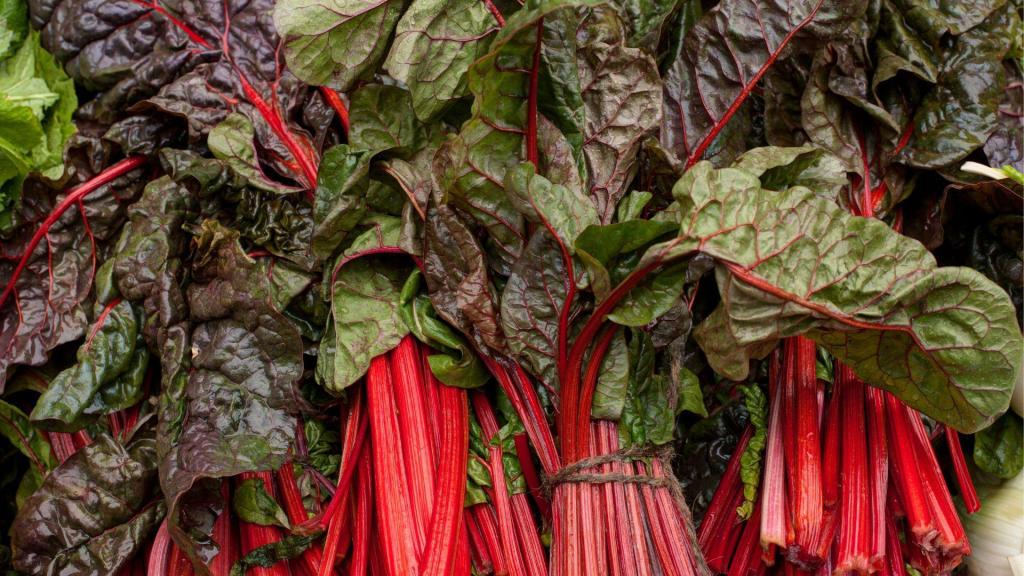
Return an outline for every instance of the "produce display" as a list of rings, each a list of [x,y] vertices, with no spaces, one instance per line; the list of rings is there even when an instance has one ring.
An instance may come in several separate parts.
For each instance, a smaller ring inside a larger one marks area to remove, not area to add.
[[[1024,5],[1015,0],[0,0],[0,567],[3,575],[232,576],[672,576],[1023,575],[1024,399]]]

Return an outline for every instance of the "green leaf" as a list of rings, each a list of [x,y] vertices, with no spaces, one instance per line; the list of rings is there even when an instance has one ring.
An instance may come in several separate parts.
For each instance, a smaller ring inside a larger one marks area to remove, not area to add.
[[[15,406],[0,399],[0,433],[22,454],[28,459],[31,465],[30,471],[34,471],[36,477],[40,482],[45,475],[57,465],[57,461],[51,451],[49,442],[45,436],[30,423],[28,416]]]
[[[960,35],[950,53],[943,55],[943,65],[937,86],[924,98],[913,117],[914,131],[900,156],[901,160],[912,166],[920,168],[936,168],[946,166],[963,159],[974,150],[984,145],[990,135],[997,129],[999,121],[999,107],[1005,84],[1002,60],[1010,47],[1011,32],[1014,21],[1019,25],[1018,10],[1008,2],[1005,7],[992,13],[985,22]]]
[[[88,334],[85,343],[78,348],[76,364],[57,375],[37,402],[31,416],[32,421],[43,429],[67,432],[78,430],[85,426],[89,420],[81,418],[94,402],[94,397],[105,387],[114,383],[115,388],[110,397],[117,398],[115,381],[132,366],[139,327],[135,313],[128,301],[118,299],[106,308],[102,308],[96,323]]]
[[[800,186],[777,193],[763,189],[757,175],[735,169],[716,170],[708,163],[700,163],[687,172],[674,189],[684,224],[677,239],[650,248],[641,266],[703,251],[717,260],[716,276],[723,303],[697,329],[696,336],[714,369],[734,381],[746,377],[749,358],[765,355],[780,338],[806,333],[869,383],[892,392],[914,408],[964,431],[979,430],[1006,409],[1024,351],[1013,305],[1001,288],[971,269],[937,267],[934,258],[917,242],[894,232],[880,221],[855,217],[833,203]]]
[[[104,434],[94,439],[93,443],[79,450],[47,476],[42,485],[20,508],[11,529],[14,567],[20,571],[36,574],[72,574],[95,575],[116,573],[143,548],[164,515],[164,503],[156,486],[157,464],[156,445],[152,437],[137,437],[123,445]]]
[[[373,358],[394,348],[408,331],[400,310],[401,291],[410,271],[407,263],[381,262],[380,257],[367,256],[358,257],[359,252],[378,242],[378,230],[372,229],[356,239],[343,257],[345,261],[331,283],[331,304],[334,339],[332,376],[325,382],[328,392],[339,394],[365,374]],[[384,241],[397,241],[393,238]]]
[[[630,291],[607,317],[611,321],[624,326],[645,326],[669,310],[681,295],[687,275],[687,264],[678,262],[648,276],[644,281]]]
[[[619,431],[624,447],[631,447],[649,445],[661,445],[674,441],[675,423],[679,405],[679,393],[677,383],[661,374],[654,373],[655,353],[651,337],[645,332],[633,329],[630,333],[629,347],[630,369],[630,382],[623,411],[619,423]]]
[[[451,327],[438,318],[428,295],[421,293],[422,275],[418,270],[413,270],[403,287],[400,297],[400,312],[407,327],[420,341],[439,353],[428,355],[427,360],[433,374],[444,384],[461,388],[476,388],[482,386],[491,378],[486,368],[469,346]]]
[[[625,406],[627,392],[630,382],[630,362],[628,346],[625,335],[619,330],[612,340],[607,353],[602,362],[601,369],[595,389],[591,411],[591,417],[595,419],[615,420],[619,419]]]
[[[268,568],[280,562],[299,557],[317,541],[323,535],[322,531],[308,535],[290,534],[275,542],[257,547],[245,555],[233,565],[230,572],[230,576],[245,576],[252,567],[259,567]]]
[[[348,91],[355,81],[371,74],[384,54],[388,41],[402,11],[403,2],[395,0],[283,0],[275,4],[273,14],[274,26],[282,38],[285,58],[289,68],[298,78],[311,85],[327,85],[337,90]]]
[[[4,59],[11,55],[28,34],[29,29],[28,22],[28,8],[27,3],[21,0],[0,0],[0,60]]]
[[[620,223],[641,218],[643,210],[653,197],[652,193],[644,191],[634,191],[628,193],[622,200],[617,207],[616,220]]]
[[[304,421],[304,430],[307,442],[308,457],[310,465],[326,477],[333,477],[338,473],[341,456],[341,440],[339,435],[336,431],[327,429],[324,424],[312,417]]]
[[[454,100],[468,93],[467,73],[473,62],[486,53],[492,33],[499,28],[494,17],[481,0],[414,0],[397,24],[394,41],[384,66],[393,77],[403,82],[409,87],[416,116],[424,122],[439,113]]]
[[[312,247],[315,255],[323,259],[330,257],[345,238],[362,219],[365,212],[365,195],[370,161],[373,153],[360,150],[356,150],[345,144],[331,147],[323,156],[318,173],[318,180],[314,203]]]
[[[522,163],[509,169],[505,178],[505,188],[513,205],[528,221],[542,225],[551,230],[571,255],[576,239],[583,230],[598,223],[598,215],[593,203],[577,190],[573,190],[557,184],[553,184],[543,176],[536,174],[534,166],[529,163]]]
[[[762,464],[767,438],[767,420],[768,416],[767,399],[761,388],[756,383],[741,387],[751,426],[755,429],[752,436],[740,458],[740,475],[743,486],[743,503],[737,508],[737,513],[741,518],[746,519],[750,517],[757,499],[762,470]]]
[[[260,190],[278,193],[290,193],[300,191],[301,187],[284,185],[271,179],[263,172],[257,151],[255,130],[248,117],[239,113],[232,113],[210,130],[206,144],[215,157],[225,162],[228,167],[251,186]]]
[[[976,433],[974,437],[974,445],[973,458],[976,465],[984,471],[1003,479],[1010,479],[1020,473],[1024,465],[1024,424],[1021,417],[1012,412],[1008,412],[994,422],[991,426]]]
[[[697,415],[706,418],[708,417],[708,412],[704,401],[702,389],[698,376],[690,370],[684,367],[680,367],[678,376],[680,389],[680,398],[679,411],[685,410]]]
[[[290,529],[290,524],[287,516],[276,500],[267,493],[262,478],[248,478],[240,483],[236,488],[233,494],[233,508],[239,519],[245,522],[266,526],[276,525],[286,529]]]
[[[410,92],[396,86],[369,84],[358,89],[352,94],[349,108],[351,121],[348,137],[349,146],[356,150],[364,150],[376,153],[391,150],[412,152],[419,148],[425,138],[424,129],[413,114]]]
[[[521,253],[526,237],[522,216],[515,210],[504,188],[506,171],[524,160],[524,136],[527,125],[527,103],[538,30],[536,25],[539,20],[559,11],[598,3],[598,0],[545,0],[511,15],[492,43],[489,52],[474,63],[468,72],[469,88],[473,95],[472,117],[464,123],[458,135],[452,137],[441,147],[435,160],[435,171],[440,186],[447,200],[466,212],[488,231],[485,248],[492,254],[491,265],[499,271],[507,274]]]
[[[37,172],[51,179],[59,179],[63,172],[63,151],[65,143],[75,129],[71,117],[78,105],[74,85],[51,55],[41,48],[38,32],[29,29],[25,3],[20,0],[4,0],[0,7],[0,232],[8,232],[14,223],[15,209],[20,206],[22,182],[29,173]]]

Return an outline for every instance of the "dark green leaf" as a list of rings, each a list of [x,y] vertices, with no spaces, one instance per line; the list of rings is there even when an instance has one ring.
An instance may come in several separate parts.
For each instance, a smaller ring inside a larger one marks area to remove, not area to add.
[[[630,363],[629,352],[626,339],[621,330],[612,339],[607,353],[602,362],[601,369],[595,389],[591,411],[591,418],[617,421],[621,415],[625,405],[627,393],[630,382]]]
[[[140,550],[163,517],[164,507],[157,489],[157,463],[156,442],[150,437],[138,437],[123,445],[106,435],[100,435],[92,444],[81,449],[47,476],[39,490],[24,503],[12,527],[12,543],[15,551],[14,564],[17,569],[34,574],[76,574],[97,576],[116,573]]]
[[[213,517],[200,520],[194,516],[194,500],[212,499],[213,503],[220,501],[216,479],[236,475],[242,472],[279,468],[289,457],[295,433],[295,414],[302,405],[296,387],[303,371],[303,346],[298,330],[271,304],[272,291],[264,268],[248,257],[238,243],[238,234],[212,221],[205,221],[198,236],[188,294],[191,317],[191,367],[186,373],[167,382],[161,402],[161,485],[169,505],[169,527],[172,537],[189,555],[207,561],[216,551],[209,540],[197,540],[197,535],[212,528]]]
[[[323,534],[319,532],[309,535],[290,534],[275,542],[258,547],[244,556],[233,565],[230,572],[231,576],[245,576],[252,567],[261,567],[268,568],[280,562],[296,558],[306,551]]]
[[[275,525],[290,530],[290,524],[287,516],[276,500],[267,493],[262,478],[250,478],[241,482],[235,489],[233,495],[233,509],[241,521],[266,526]]]
[[[362,219],[365,212],[365,195],[370,161],[373,153],[367,151],[355,150],[348,145],[342,144],[329,149],[324,155],[320,166],[313,214],[314,226],[312,238],[313,253],[323,260],[330,257],[345,238]]]
[[[68,432],[80,429],[89,422],[81,418],[93,403],[95,396],[105,387],[114,383],[133,363],[138,327],[136,316],[129,301],[118,299],[101,309],[97,320],[82,346],[78,350],[76,364],[58,374],[36,404],[31,415],[32,421],[44,429]]]
[[[352,94],[349,108],[351,120],[348,138],[349,145],[352,149],[369,151],[375,153],[391,150],[410,152],[417,150],[424,138],[424,129],[413,114],[411,97],[409,92],[398,87],[378,84],[369,84],[358,89]]]
[[[1000,478],[1009,479],[1020,473],[1024,465],[1024,423],[1021,418],[1014,413],[1007,412],[988,428],[982,430],[975,434],[973,458],[976,465],[983,470]]]
[[[232,171],[254,188],[274,193],[292,193],[302,189],[296,186],[288,186],[275,181],[267,176],[260,165],[256,147],[255,130],[251,122],[244,114],[232,113],[210,131],[207,142],[208,147],[215,157],[225,162]]]

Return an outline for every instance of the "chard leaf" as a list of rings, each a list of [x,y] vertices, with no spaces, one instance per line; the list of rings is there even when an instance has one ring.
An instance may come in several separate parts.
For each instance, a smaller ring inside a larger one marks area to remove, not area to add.
[[[912,166],[920,168],[936,168],[946,166],[963,159],[972,151],[983,146],[999,125],[999,107],[1005,84],[1002,60],[1009,49],[1011,32],[1020,20],[1017,9],[1008,2],[1005,7],[994,12],[984,22],[957,37],[955,45],[948,54],[943,55],[943,65],[937,85],[931,90],[918,107],[913,117],[914,130],[906,146],[901,153],[901,160]]]
[[[651,248],[643,262],[664,261],[674,255],[702,252],[716,259],[716,276],[723,303],[697,329],[696,336],[715,370],[737,381],[747,376],[749,358],[763,356],[781,338],[805,333],[867,382],[891,392],[916,409],[966,432],[982,428],[1006,409],[1022,357],[1022,341],[1013,306],[1001,288],[971,269],[936,266],[935,259],[917,242],[896,233],[879,221],[851,216],[841,208],[801,186],[778,192],[763,189],[756,175],[732,168],[717,170],[703,162],[686,173],[673,190],[684,218],[679,238]]]
[[[276,500],[267,493],[262,479],[257,477],[244,480],[236,488],[232,497],[233,508],[238,517],[242,521],[264,526],[276,525],[286,529],[290,529],[290,524],[287,516]]]
[[[678,369],[678,375],[674,376],[679,380],[680,390],[680,403],[679,407],[680,411],[684,410],[704,418],[708,418],[708,412],[704,400],[703,394],[698,376],[690,370],[681,366]]]
[[[231,113],[211,130],[208,136],[207,144],[214,156],[226,163],[228,167],[251,186],[260,190],[279,193],[298,192],[301,188],[282,184],[271,179],[266,175],[260,165],[256,147],[255,130],[251,122],[245,115],[238,113]]]
[[[403,82],[409,87],[416,116],[424,122],[442,111],[452,101],[465,95],[468,91],[466,75],[472,63],[485,54],[492,34],[500,26],[482,0],[414,0],[397,24],[394,41],[384,66],[393,77]]]
[[[46,436],[31,424],[28,416],[15,406],[0,399],[0,434],[23,455],[29,460],[30,466],[21,479],[15,499],[18,509],[22,508],[26,498],[38,490],[46,476],[58,463],[51,450],[50,444]]]
[[[458,135],[451,138],[441,147],[435,160],[435,169],[441,189],[447,200],[466,212],[488,231],[485,245],[492,256],[490,265],[498,271],[507,274],[518,258],[526,241],[522,216],[514,209],[504,188],[506,171],[524,159],[524,137],[527,126],[527,104],[531,71],[534,66],[534,54],[537,48],[538,21],[553,13],[580,6],[597,4],[599,0],[545,0],[512,15],[493,41],[489,52],[474,63],[468,74],[470,90],[474,97],[471,118],[464,123]]]
[[[624,326],[642,326],[650,323],[670,309],[682,293],[684,283],[687,277],[687,264],[678,263],[669,266],[648,276],[644,281],[630,291],[607,317],[611,321]]]
[[[13,563],[16,569],[30,573],[69,573],[98,576],[115,573],[140,551],[163,517],[164,505],[157,489],[157,463],[156,444],[152,437],[137,437],[122,445],[107,435],[100,435],[89,445],[79,450],[47,476],[42,485],[21,507],[12,526]]]
[[[553,389],[557,388],[558,382],[557,366],[559,318],[567,296],[565,281],[569,275],[557,244],[546,230],[538,230],[531,239],[522,256],[513,268],[501,296],[501,327],[505,335],[509,350],[531,373]]]
[[[625,335],[619,330],[612,340],[607,353],[602,362],[601,369],[594,393],[593,402],[591,408],[591,417],[595,419],[615,420],[619,419],[625,406],[627,392],[630,382],[630,362],[628,346]]]
[[[973,459],[976,465],[984,471],[1003,479],[1010,479],[1019,474],[1024,466],[1024,424],[1021,417],[1012,412],[1008,412],[1002,416],[991,426],[976,433],[974,437],[974,444]]]
[[[780,3],[758,0],[724,0],[707,12],[687,34],[678,57],[667,70],[664,87],[664,117],[661,129],[661,142],[689,167],[707,156],[721,156],[723,164],[735,157],[735,150],[723,150],[722,138],[728,136],[728,123],[744,103],[754,87],[782,54],[801,43],[842,30],[864,13],[867,3],[862,1],[833,3],[822,0],[802,0]]]
[[[356,227],[365,213],[365,193],[370,162],[372,154],[367,151],[354,149],[348,145],[342,144],[329,149],[324,155],[320,168],[314,203],[313,219],[314,223],[312,242],[313,253],[321,259],[330,257],[348,234]]]
[[[578,191],[551,182],[544,177],[536,174],[534,166],[530,163],[522,163],[509,169],[505,179],[505,188],[513,205],[528,221],[542,225],[550,229],[571,254],[576,239],[585,228],[598,224],[598,214],[592,202]]]
[[[274,26],[282,37],[285,57],[290,68],[303,81],[312,85],[327,85],[338,90],[347,91],[355,81],[370,74],[384,55],[388,41],[403,8],[403,3],[395,0],[285,0],[275,4],[273,10]]]
[[[303,344],[297,328],[272,305],[272,290],[264,268],[249,258],[238,243],[238,234],[211,220],[204,222],[197,238],[188,295],[191,327],[191,360],[189,370],[166,383],[161,403],[161,485],[169,506],[169,528],[176,543],[192,557],[207,561],[217,552],[211,540],[196,537],[212,528],[213,519],[194,512],[222,501],[217,480],[244,472],[279,468],[289,457],[296,425],[295,413],[302,404],[295,388],[303,372]]]
[[[754,432],[744,451],[740,457],[740,475],[743,486],[743,501],[736,511],[740,518],[749,519],[757,500],[762,471],[762,464],[767,438],[767,420],[768,416],[767,399],[761,388],[756,384],[750,384],[742,387],[744,401]]]
[[[641,331],[632,330],[629,345],[629,355],[631,364],[629,385],[619,425],[619,433],[625,447],[665,444],[674,440],[675,422],[679,404],[679,397],[677,383],[661,374],[654,373],[655,352],[650,336]]]
[[[420,147],[425,136],[423,128],[412,113],[411,98],[409,92],[398,87],[376,84],[369,84],[358,89],[352,94],[349,108],[351,121],[348,137],[349,147],[358,150],[365,150],[375,153],[391,150],[413,152]]]
[[[139,328],[135,313],[129,302],[118,298],[105,307],[101,308],[97,320],[82,346],[78,348],[76,364],[58,374],[38,400],[31,414],[32,422],[46,430],[69,432],[83,428],[90,420],[83,417],[102,389],[113,384],[130,368],[135,357],[136,336]]]
[[[290,534],[275,542],[257,547],[236,562],[231,568],[230,576],[245,576],[251,568],[256,567],[270,568],[279,562],[299,557],[308,549],[324,534],[320,532],[308,535]]]
[[[471,348],[450,326],[439,319],[428,295],[419,293],[423,275],[418,270],[414,270],[407,280],[400,297],[402,317],[409,330],[422,342],[440,353],[428,355],[427,360],[433,374],[442,382],[450,386],[465,388],[475,388],[484,385],[490,378],[489,372]]]
[[[393,225],[386,228],[374,227],[357,237],[342,257],[331,280],[331,298],[332,324],[334,339],[330,366],[325,366],[325,370],[333,368],[324,383],[330,393],[339,394],[365,374],[373,358],[394,348],[409,331],[400,312],[400,295],[410,271],[405,262],[381,261],[381,257],[371,256],[374,250],[387,246],[394,247],[397,242],[398,227]]]
[[[602,223],[612,221],[618,202],[626,192],[636,170],[637,153],[644,138],[654,132],[661,121],[660,80],[654,60],[640,49],[626,47],[623,23],[615,11],[605,6],[587,12],[578,23],[568,12],[564,19],[555,19],[547,34],[560,36],[559,42],[545,45],[545,57],[551,77],[546,89],[552,93],[541,100],[542,109],[567,136],[584,163],[587,177],[586,189],[596,206]]]
[[[504,350],[505,340],[499,325],[498,306],[493,297],[486,259],[482,249],[473,233],[454,210],[445,205],[431,206],[427,214],[427,223],[424,235],[424,273],[435,310],[444,319],[469,337],[475,346],[482,348],[489,347],[497,351]]]

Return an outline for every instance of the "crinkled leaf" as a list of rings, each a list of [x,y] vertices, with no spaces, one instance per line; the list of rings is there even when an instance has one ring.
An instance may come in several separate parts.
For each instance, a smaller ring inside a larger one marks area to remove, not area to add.
[[[358,78],[371,74],[387,49],[388,41],[403,8],[403,3],[396,0],[286,0],[275,3],[273,10],[274,24],[283,39],[285,57],[289,66],[300,79],[312,85],[327,85],[346,92]]]
[[[691,0],[619,0],[616,4],[623,15],[624,23],[629,27],[628,40],[628,46],[641,48],[652,55],[656,55],[662,36],[670,22],[670,18],[679,4],[700,4]]]
[[[675,423],[679,401],[678,388],[671,378],[654,372],[654,349],[649,336],[641,331],[632,330],[629,344],[629,354],[631,365],[629,386],[619,425],[620,438],[626,447],[666,444],[674,439]]]
[[[424,234],[424,249],[423,270],[434,308],[441,317],[468,336],[475,346],[491,348],[501,352],[505,346],[505,338],[499,325],[498,306],[493,295],[487,268],[487,260],[475,236],[458,214],[447,205],[431,206],[427,214],[427,224]]]
[[[1021,417],[1012,412],[1007,412],[991,426],[976,433],[974,437],[974,445],[973,458],[976,465],[983,470],[1000,478],[1009,479],[1020,473],[1024,465],[1024,424]]]
[[[466,75],[473,62],[486,53],[492,32],[500,27],[482,0],[416,0],[410,5],[397,24],[394,41],[384,66],[393,77],[403,82],[409,87],[416,116],[424,122],[442,111],[451,101],[465,95],[468,90]]]
[[[55,346],[80,338],[89,324],[82,303],[89,293],[98,262],[96,258],[124,222],[127,208],[134,201],[142,187],[141,168],[132,171],[91,192],[81,207],[72,206],[51,226],[29,255],[25,266],[0,310],[0,381],[5,380],[12,367],[18,364],[36,366],[43,364]],[[38,182],[27,185],[19,216],[22,225],[3,242],[0,263],[0,285],[7,286],[20,258],[43,221],[74,186],[94,176],[108,160],[105,152],[90,152],[92,161],[71,167],[65,190],[52,190]]]
[[[602,223],[612,221],[617,205],[635,174],[637,153],[644,138],[655,131],[661,120],[660,83],[656,64],[648,54],[636,48],[627,47],[622,21],[614,10],[605,7],[592,10],[573,26],[573,17],[568,14],[562,19],[556,18],[545,32],[550,37],[557,37],[559,42],[545,45],[544,50],[550,76],[546,89],[551,93],[541,100],[542,109],[566,135],[585,163],[586,190],[595,203]]]
[[[919,243],[895,233],[882,222],[850,216],[846,211],[801,186],[781,192],[764,191],[756,175],[734,169],[715,170],[708,162],[693,167],[673,190],[684,214],[680,238],[652,248],[644,258],[651,263],[676,254],[706,253],[717,260],[716,275],[723,303],[697,330],[697,337],[715,370],[732,379],[742,379],[748,373],[748,358],[766,353],[779,338],[806,333],[838,359],[851,366],[865,381],[889,391],[930,416],[966,431],[981,428],[1006,409],[1022,356],[1022,340],[1012,304],[1003,291],[975,271],[962,268],[938,268],[933,257]]]
[[[998,124],[995,130],[986,142],[983,148],[990,165],[1000,167],[1009,165],[1020,171],[1024,171],[1024,132],[1020,128],[1020,118],[1024,116],[1024,76],[1021,71],[1020,63],[1008,59],[1003,63],[1007,80],[999,107]]]
[[[524,139],[527,126],[527,104],[531,71],[537,46],[537,21],[552,13],[582,5],[594,5],[598,0],[546,0],[512,15],[494,39],[489,52],[474,63],[468,74],[470,90],[474,96],[471,119],[464,123],[459,134],[449,139],[438,152],[434,170],[446,199],[470,214],[488,233],[485,245],[490,253],[489,265],[506,275],[521,253],[526,236],[521,215],[514,209],[503,187],[506,170],[524,160]]]
[[[184,384],[165,390],[162,424],[164,428],[161,440],[168,447],[161,463],[161,484],[169,505],[169,527],[174,540],[192,556],[207,560],[216,552],[209,541],[196,541],[196,532],[186,532],[186,521],[182,516],[194,488],[197,496],[210,492],[213,479],[237,475],[241,472],[279,468],[289,456],[296,423],[294,414],[301,405],[295,387],[303,372],[302,343],[298,330],[271,304],[271,289],[264,269],[247,256],[238,243],[238,234],[212,221],[205,221],[198,238],[192,268],[193,283],[188,287],[188,302],[191,315],[191,366]]]
[[[729,121],[770,67],[792,46],[840,31],[865,12],[866,1],[827,3],[822,0],[803,0],[781,3],[758,0],[752,3],[748,0],[724,0],[707,12],[687,34],[678,58],[668,67],[664,87],[664,116],[661,132],[661,142],[689,166],[700,160],[713,148],[722,146],[714,140],[728,135]]]
[[[244,480],[235,488],[232,498],[233,509],[238,518],[242,521],[264,526],[276,525],[286,529],[290,529],[290,524],[287,516],[276,500],[267,493],[262,478],[249,478]]]
[[[99,575],[115,573],[140,551],[163,517],[164,505],[157,489],[157,465],[156,442],[150,437],[137,437],[123,445],[106,435],[100,435],[92,444],[81,449],[47,476],[39,490],[24,503],[11,527],[15,568],[29,573]]]
[[[651,274],[627,294],[607,317],[611,321],[624,326],[642,326],[650,323],[669,310],[681,295],[687,274],[687,264],[678,263]]]
[[[924,98],[913,117],[913,132],[900,158],[909,165],[921,168],[938,168],[963,159],[972,151],[984,145],[999,123],[999,105],[1003,96],[1004,72],[1002,61],[1010,46],[1010,31],[1014,20],[1020,21],[1016,10],[1008,3],[1005,8],[995,11],[984,23],[969,30],[958,36],[955,45],[948,54],[943,55],[943,66],[937,86]]]
[[[501,327],[504,332],[509,350],[526,369],[553,389],[557,388],[558,382],[556,359],[558,352],[558,331],[560,314],[565,303],[568,272],[557,244],[546,231],[538,230],[531,239],[522,256],[514,267],[501,295]]]
[[[341,440],[339,435],[336,431],[327,429],[324,424],[315,419],[306,419],[304,423],[304,430],[307,441],[309,464],[326,477],[333,477],[338,473],[341,456]]]
[[[598,223],[598,214],[593,202],[577,190],[573,190],[561,185],[551,183],[548,179],[535,173],[535,167],[529,163],[522,163],[509,169],[505,178],[505,188],[514,207],[529,221],[549,228],[571,255],[576,239],[583,230]]]
[[[76,364],[57,375],[52,381],[46,392],[40,396],[31,415],[32,422],[46,430],[69,432],[85,427],[89,420],[82,420],[83,415],[92,404],[96,395],[105,387],[115,382],[132,364],[139,326],[133,309],[128,301],[118,299],[102,309],[85,342],[78,350]]]

